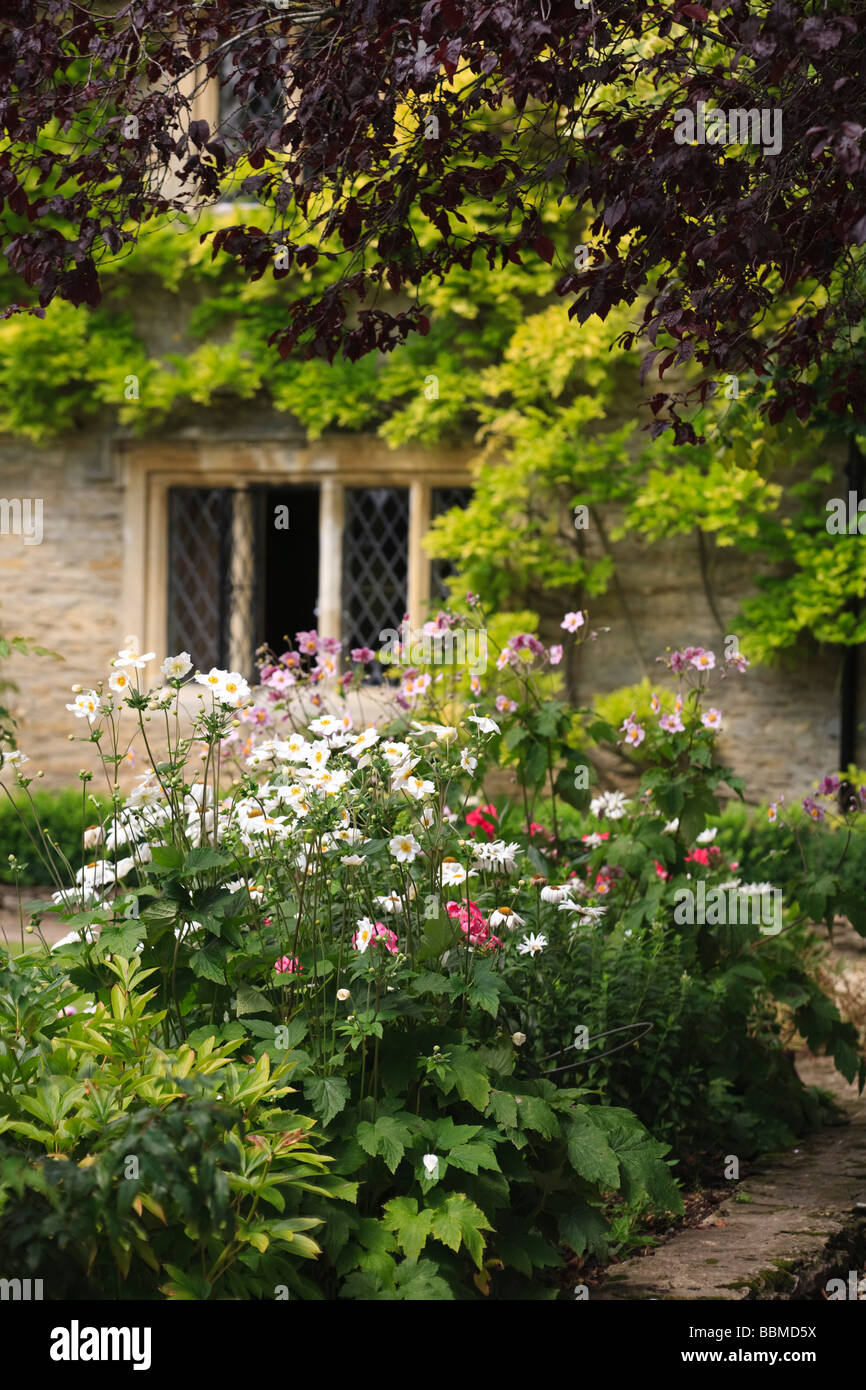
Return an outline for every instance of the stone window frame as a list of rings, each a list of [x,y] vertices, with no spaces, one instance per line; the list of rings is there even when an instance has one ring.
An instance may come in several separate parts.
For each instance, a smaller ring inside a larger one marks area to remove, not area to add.
[[[136,635],[142,650],[154,650],[160,660],[165,653],[168,627],[169,559],[168,493],[173,487],[218,487],[316,485],[320,487],[318,629],[323,636],[342,638],[342,536],[345,488],[409,487],[407,608],[413,628],[424,622],[431,591],[431,559],[421,543],[431,523],[432,491],[438,487],[471,487],[475,478],[470,463],[474,450],[390,450],[377,439],[355,437],[297,446],[279,440],[125,441],[118,445],[120,476],[123,488],[123,574],[119,624],[124,635]]]

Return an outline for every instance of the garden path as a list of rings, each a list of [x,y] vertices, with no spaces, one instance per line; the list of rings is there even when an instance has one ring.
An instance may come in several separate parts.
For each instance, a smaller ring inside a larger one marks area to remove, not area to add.
[[[836,1072],[831,1059],[801,1051],[795,1061],[802,1081],[833,1093],[849,1122],[812,1134],[787,1153],[767,1155],[749,1167],[748,1175],[730,1186],[735,1190],[697,1226],[683,1231],[653,1251],[610,1268],[606,1280],[591,1296],[603,1300],[802,1299],[823,1298],[827,1279],[866,1269],[866,1091],[862,1096]],[[863,1029],[866,1022],[866,942],[841,920],[835,929],[829,960],[838,967],[835,992],[843,1013]]]

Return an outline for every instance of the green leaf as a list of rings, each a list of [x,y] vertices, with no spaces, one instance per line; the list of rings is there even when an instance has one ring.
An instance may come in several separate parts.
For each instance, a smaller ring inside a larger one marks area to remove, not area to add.
[[[237,987],[236,1002],[236,1013],[238,1017],[251,1013],[264,1012],[272,1013],[273,1009],[269,999],[259,990],[246,984],[242,984]]]
[[[411,992],[418,995],[427,993],[436,996],[440,996],[448,993],[449,985],[447,977],[440,973],[429,971],[424,971],[415,976],[410,984]]]
[[[586,1252],[602,1257],[607,1253],[607,1225],[602,1214],[590,1206],[578,1205],[559,1217],[559,1233],[561,1241],[573,1251],[575,1255],[581,1255]]]
[[[428,1208],[424,1208],[419,1213],[416,1198],[398,1197],[385,1203],[383,1221],[386,1227],[394,1232],[399,1245],[408,1259],[416,1261],[431,1232],[434,1213]]]
[[[211,847],[197,847],[188,852],[183,862],[183,875],[191,875],[212,868],[224,866],[233,862],[233,857],[225,852],[219,851]]]
[[[192,951],[190,957],[190,964],[193,972],[197,977],[209,980],[216,983],[226,984],[224,967],[215,955],[206,948]]]
[[[476,1175],[480,1169],[499,1171],[499,1166],[492,1148],[486,1143],[469,1143],[455,1145],[448,1153],[448,1161],[455,1167]]]
[[[211,1292],[211,1287],[206,1278],[184,1271],[174,1265],[166,1263],[164,1267],[170,1278],[170,1282],[160,1287],[160,1291],[173,1300],[188,1301],[205,1301],[209,1299]]]
[[[412,1126],[394,1115],[380,1115],[374,1124],[363,1120],[357,1127],[355,1137],[365,1152],[372,1156],[381,1155],[390,1171],[394,1173],[405,1151],[406,1145],[413,1133]]]
[[[454,1193],[449,1196],[445,1203],[432,1213],[432,1235],[457,1253],[462,1240],[479,1270],[483,1267],[484,1238],[480,1232],[492,1229],[482,1211],[464,1194]]]
[[[455,1084],[459,1096],[481,1112],[485,1109],[489,1101],[490,1089],[488,1074],[469,1048],[460,1046],[449,1048],[449,1063],[441,1068],[444,1082],[443,1089],[447,1092]]]
[[[395,1282],[399,1292],[399,1298],[403,1301],[453,1301],[455,1296],[446,1280],[439,1275],[438,1265],[427,1259],[413,1263],[405,1262],[397,1266],[395,1274]]]
[[[502,987],[502,978],[497,976],[481,961],[476,967],[473,980],[469,992],[469,1000],[478,1006],[495,1018],[499,1012],[500,991]]]
[[[183,863],[183,856],[180,850],[172,846],[163,846],[157,845],[152,847],[152,855],[151,866],[164,872],[179,870]]]
[[[513,1094],[499,1090],[493,1090],[490,1094],[489,1104],[485,1113],[495,1119],[497,1123],[506,1128],[516,1128],[518,1123],[516,1102]]]
[[[140,921],[148,925],[168,927],[178,919],[179,905],[176,900],[166,897],[162,897],[149,904],[140,914]]]
[[[129,923],[122,927],[107,927],[100,933],[99,942],[100,955],[116,955],[128,959],[132,957],[136,948],[142,941],[144,934],[139,923],[132,918]]]
[[[681,1196],[664,1157],[669,1151],[669,1146],[653,1138],[647,1131],[632,1111],[623,1108],[598,1106],[591,1109],[591,1113],[600,1127],[606,1131],[608,1141],[621,1168],[623,1191],[629,1199],[641,1201],[647,1200],[658,1209],[677,1212],[683,1209]]]
[[[346,1106],[350,1093],[349,1083],[344,1077],[313,1077],[304,1081],[304,1094],[316,1111],[325,1126]]]
[[[417,951],[417,960],[422,961],[440,957],[453,946],[457,937],[457,933],[450,918],[443,915],[437,918],[432,918],[425,922],[424,930]]]
[[[523,1095],[516,1098],[517,1112],[521,1127],[541,1133],[544,1138],[549,1139],[557,1137],[560,1132],[559,1123],[553,1111],[545,1101],[538,1097],[530,1095]]]
[[[598,1184],[607,1189],[617,1190],[620,1185],[619,1163],[605,1135],[592,1120],[590,1107],[577,1106],[567,1133],[567,1146],[570,1163],[580,1177],[594,1185]]]

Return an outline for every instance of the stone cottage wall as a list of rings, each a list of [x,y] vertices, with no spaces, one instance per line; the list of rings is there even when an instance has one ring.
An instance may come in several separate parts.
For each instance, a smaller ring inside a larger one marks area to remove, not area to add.
[[[20,687],[7,698],[20,719],[20,743],[50,785],[70,784],[82,766],[93,766],[87,751],[69,741],[68,734],[86,731],[65,709],[73,683],[90,684],[103,673],[126,633],[121,612],[123,552],[134,540],[124,533],[124,497],[116,457],[105,436],[91,434],[43,448],[16,440],[0,440],[0,498],[42,498],[43,543],[28,546],[20,535],[0,535],[0,632],[30,637],[62,654],[62,660],[13,656],[1,673]],[[719,551],[713,563],[712,594],[724,631],[720,629],[704,591],[696,541],[690,537],[651,546],[631,539],[615,543],[620,585],[590,604],[591,626],[612,629],[583,650],[578,677],[579,702],[591,703],[593,695],[640,681],[645,674],[663,687],[666,673],[654,663],[665,647],[697,643],[721,650],[723,635],[737,631],[733,614],[754,585],[750,560],[730,550]],[[745,677],[730,676],[715,700],[726,716],[721,752],[747,780],[750,796],[796,795],[836,765],[838,742],[838,677],[841,651],[804,646],[791,669],[752,668]],[[545,634],[553,641],[562,609],[558,598],[541,596]],[[588,546],[598,543],[589,530]]]
[[[92,766],[88,753],[68,741],[69,732],[83,733],[82,725],[64,709],[73,683],[91,684],[106,668],[124,634],[117,630],[123,549],[122,490],[113,475],[103,439],[93,436],[42,448],[17,440],[0,440],[0,497],[42,499],[43,535],[41,544],[28,544],[18,535],[0,535],[0,632],[30,638],[62,655],[62,660],[15,655],[3,664],[1,676],[19,685],[5,700],[20,720],[20,744],[32,759],[29,771],[45,768],[45,782],[60,786],[73,780],[81,766]]]

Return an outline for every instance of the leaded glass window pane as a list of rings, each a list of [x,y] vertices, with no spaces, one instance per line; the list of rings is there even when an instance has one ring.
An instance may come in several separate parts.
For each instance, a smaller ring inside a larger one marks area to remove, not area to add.
[[[169,579],[167,640],[170,655],[187,650],[196,668],[206,671],[213,666],[238,670],[247,677],[253,674],[255,646],[261,639],[261,534],[264,494],[256,491],[180,487],[169,490]]]
[[[342,583],[343,601],[344,650],[348,653],[353,647],[368,646],[375,650],[380,644],[379,633],[388,628],[399,630],[407,605],[408,562],[409,490],[405,488],[348,488],[345,492]]]

